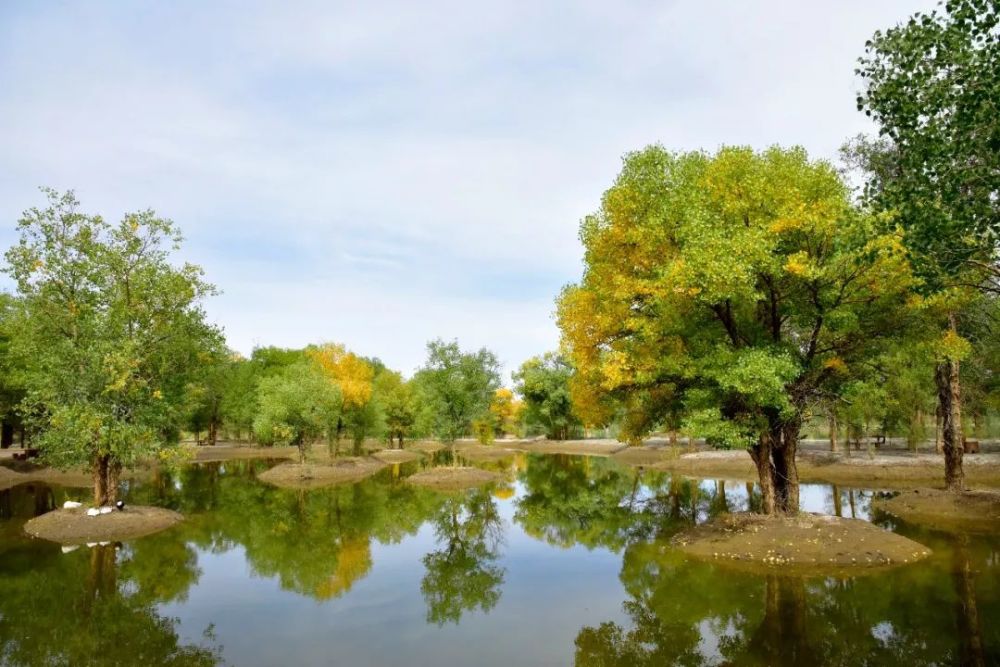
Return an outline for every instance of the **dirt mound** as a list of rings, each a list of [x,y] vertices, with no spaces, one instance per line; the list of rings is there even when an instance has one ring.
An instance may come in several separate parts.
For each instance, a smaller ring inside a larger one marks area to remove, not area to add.
[[[804,514],[788,517],[771,517],[753,514],[722,515],[710,522],[681,533],[674,538],[674,544],[687,554],[698,558],[737,565],[801,573],[875,569],[915,562],[929,556],[930,549],[909,539],[882,529],[866,521],[814,514]]]
[[[212,446],[191,447],[194,461],[199,463],[212,462],[223,462],[233,460],[268,458],[291,458],[299,456],[296,447],[269,447],[245,445],[227,445],[221,444]]]
[[[129,540],[161,531],[174,525],[183,520],[183,516],[177,512],[157,507],[127,506],[123,511],[114,510],[110,513],[97,516],[87,516],[85,508],[69,509],[58,509],[29,520],[24,526],[24,531],[30,535],[47,540],[64,544],[80,544],[94,542]]]
[[[564,441],[544,440],[524,441],[508,445],[510,448],[528,452],[593,456],[609,456],[624,449],[628,446],[617,441],[607,440],[570,440]]]
[[[385,463],[391,464],[404,463],[422,459],[422,454],[415,451],[395,449],[385,449],[374,453],[373,452],[372,456]]]
[[[502,476],[498,473],[469,467],[439,467],[422,471],[407,478],[407,482],[437,490],[448,491],[460,490],[483,486],[501,480]]]
[[[872,506],[910,523],[948,531],[993,532],[1000,530],[1000,491],[969,491],[962,493],[957,493],[934,489],[919,489],[900,493],[894,497],[886,499],[876,499]]]
[[[459,456],[469,461],[496,461],[511,458],[516,452],[502,447],[482,445],[478,444],[476,445],[464,445],[457,448]]]
[[[7,489],[29,480],[29,478],[21,473],[11,470],[5,467],[0,466],[0,490]]]
[[[684,450],[679,447],[631,446],[615,452],[611,457],[617,461],[628,465],[639,466],[646,466],[666,461],[675,460],[679,458]]]
[[[259,480],[284,488],[306,489],[342,483],[358,481],[374,474],[387,465],[381,461],[371,458],[352,457],[336,459],[328,463],[284,463],[268,470],[258,476]]]
[[[447,447],[442,443],[434,441],[419,441],[405,444],[406,449],[430,454],[440,451]]]

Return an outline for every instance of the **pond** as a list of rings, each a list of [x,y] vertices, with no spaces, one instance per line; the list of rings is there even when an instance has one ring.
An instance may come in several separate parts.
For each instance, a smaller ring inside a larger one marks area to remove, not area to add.
[[[874,490],[804,485],[803,509],[868,519],[934,548],[931,560],[871,576],[790,578],[773,569],[753,575],[686,559],[668,545],[672,534],[719,512],[745,509],[758,501],[753,487],[741,482],[693,481],[626,467],[608,459],[554,455],[521,455],[488,466],[503,473],[505,481],[488,488],[449,495],[415,487],[403,481],[427,462],[393,466],[363,482],[307,491],[279,490],[255,480],[273,461],[238,461],[193,466],[126,488],[126,502],[158,505],[182,511],[188,520],[164,533],[126,543],[68,549],[21,536],[23,521],[69,499],[85,498],[86,491],[30,484],[0,492],[0,664],[241,665],[601,665],[920,665],[1000,664],[1000,539],[993,535],[948,535],[905,526],[869,510]]]

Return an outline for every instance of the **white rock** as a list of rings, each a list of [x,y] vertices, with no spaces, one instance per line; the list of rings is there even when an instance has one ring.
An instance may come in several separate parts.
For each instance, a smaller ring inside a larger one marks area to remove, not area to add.
[[[85,544],[88,548],[92,548],[98,545],[97,544],[96,542],[89,542]]]
[[[99,509],[95,508],[89,508],[86,512],[87,517],[88,516],[97,516],[101,513]]]
[[[63,554],[72,552],[78,549],[80,545],[65,545],[60,548]]]
[[[112,507],[101,507],[99,511],[101,515],[105,514],[109,514],[112,513],[113,509]]]
[[[74,501],[65,501],[63,507],[65,509],[76,509],[81,507],[82,503]]]

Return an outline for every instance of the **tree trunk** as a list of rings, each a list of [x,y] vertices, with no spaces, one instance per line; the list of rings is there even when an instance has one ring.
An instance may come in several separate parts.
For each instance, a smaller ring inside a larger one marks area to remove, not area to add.
[[[828,417],[829,427],[829,433],[830,451],[835,453],[838,449],[838,424],[835,410],[830,409]]]
[[[5,419],[2,423],[2,427],[0,427],[0,449],[6,449],[12,447],[14,440],[14,426],[9,420]]]
[[[843,513],[841,493],[839,488],[837,485],[833,485],[832,488],[833,502],[834,512],[837,517],[842,517]]]
[[[777,510],[786,514],[796,514],[799,510],[799,483],[795,458],[796,456],[800,423],[797,419],[783,425],[781,429],[781,445],[775,448],[773,453]]]
[[[768,433],[761,436],[757,444],[748,449],[756,467],[761,489],[761,513],[768,515],[774,514],[776,509],[773,467],[771,459],[772,446],[771,435]]]
[[[946,360],[937,365],[935,375],[938,394],[940,412],[942,417],[942,441],[945,460],[945,485],[948,490],[960,492],[964,489],[963,455],[964,449],[962,440],[959,365],[958,360]]]
[[[100,455],[96,459],[93,465],[94,495],[94,500],[95,506],[100,507],[106,505],[108,494],[108,487],[107,489],[109,458],[107,455]]]
[[[942,426],[942,409],[941,409],[940,400],[935,413],[935,453],[939,454],[943,453]]]
[[[982,632],[976,597],[974,571],[968,549],[968,537],[958,537],[958,543],[954,546],[952,571],[956,598],[956,616],[960,646],[960,664],[975,667],[981,667],[987,664],[983,643]]]
[[[94,496],[95,505],[99,507],[111,505],[115,503],[117,499],[118,488],[122,467],[120,463],[111,460],[110,455],[99,455],[93,464]]]
[[[748,450],[756,466],[761,490],[761,512],[768,515],[777,513],[792,514],[799,512],[799,484],[795,459],[801,421],[794,420],[783,424],[774,424],[768,432],[761,435],[759,442]]]
[[[208,444],[211,446],[215,446],[217,441],[218,429],[218,420],[217,416],[213,416],[209,423],[208,438]]]
[[[403,449],[404,441],[402,432],[399,432],[397,436],[398,440],[398,449],[402,450]]]

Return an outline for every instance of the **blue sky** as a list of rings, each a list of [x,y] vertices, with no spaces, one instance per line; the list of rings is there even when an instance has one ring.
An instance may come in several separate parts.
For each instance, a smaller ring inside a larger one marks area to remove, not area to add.
[[[854,61],[872,32],[934,5],[930,0],[603,2],[205,2],[201,0],[147,2],[3,0],[0,11],[0,245],[10,245],[20,211],[43,203],[38,186],[75,190],[86,210],[117,219],[124,211],[151,208],[181,225],[187,239],[181,256],[204,265],[209,279],[224,291],[206,305],[211,318],[225,329],[230,345],[246,354],[256,345],[338,341],[409,373],[420,364],[429,338],[457,338],[465,348],[487,346],[498,353],[508,374],[526,358],[558,346],[552,298],[581,273],[578,219],[594,209],[619,168],[621,154],[657,141],[672,149],[715,148],[722,144],[801,144],[815,156],[833,158],[844,139],[871,128],[855,108]]]

